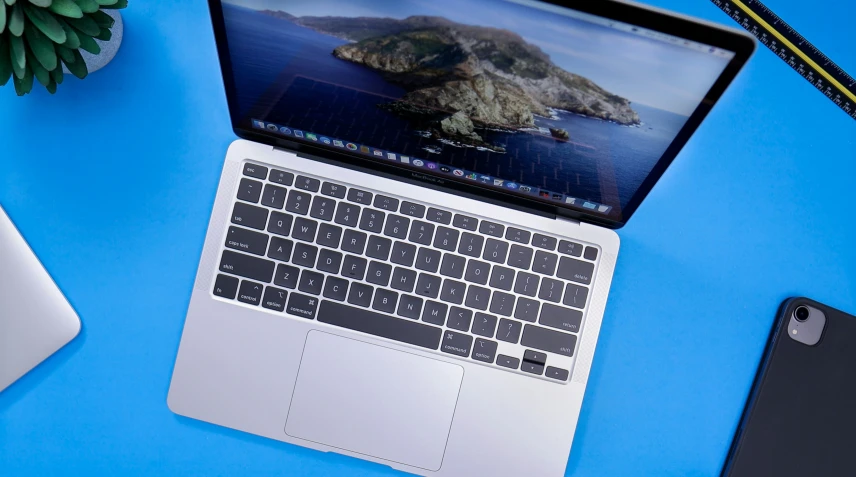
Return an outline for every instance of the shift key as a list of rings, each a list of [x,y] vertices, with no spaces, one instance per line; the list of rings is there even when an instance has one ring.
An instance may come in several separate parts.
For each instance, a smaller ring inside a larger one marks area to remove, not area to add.
[[[275,264],[273,261],[266,260],[234,252],[228,250],[224,250],[222,256],[219,269],[223,272],[230,274],[239,276],[262,282],[269,283],[273,276]]]
[[[527,324],[524,329],[523,335],[521,341],[523,346],[559,354],[566,356],[573,356],[573,353],[577,339],[575,335],[549,330],[545,328]]]

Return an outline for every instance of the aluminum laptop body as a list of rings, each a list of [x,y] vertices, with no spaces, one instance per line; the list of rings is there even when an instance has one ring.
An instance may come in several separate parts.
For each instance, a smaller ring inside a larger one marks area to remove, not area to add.
[[[168,396],[168,407],[177,414],[313,449],[356,457],[417,475],[563,476],[591,369],[619,248],[617,229],[624,224],[752,53],[755,43],[741,33],[617,1],[547,3],[526,1],[356,2],[235,0],[210,3],[233,125],[239,138],[228,150],[192,294]]]

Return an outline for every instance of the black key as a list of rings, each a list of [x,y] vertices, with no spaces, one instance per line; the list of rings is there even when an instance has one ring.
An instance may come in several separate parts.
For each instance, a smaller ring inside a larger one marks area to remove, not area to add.
[[[314,246],[302,243],[297,243],[295,246],[292,261],[293,264],[308,268],[314,268],[316,259],[317,258],[318,248]]]
[[[434,350],[438,348],[443,333],[441,328],[405,320],[375,312],[328,301],[323,301],[318,314],[318,321],[353,330]]]
[[[348,296],[348,303],[367,308],[370,306],[373,291],[373,287],[363,284],[355,282],[352,282],[350,288],[350,292]]]
[[[238,294],[238,301],[257,306],[261,302],[264,286],[258,283],[242,280]]]
[[[466,261],[464,257],[459,256],[448,253],[444,254],[440,272],[442,275],[458,279],[462,277],[465,269]]]
[[[466,285],[464,283],[445,278],[441,292],[440,299],[443,301],[456,304],[460,304],[463,302]]]
[[[497,319],[495,316],[483,313],[476,313],[472,328],[472,333],[478,335],[488,337],[493,337],[496,329]]]
[[[270,243],[268,250],[268,257],[280,261],[287,261],[290,259],[293,246],[293,242],[289,240],[278,237],[272,237]]]
[[[491,292],[489,289],[471,285],[468,289],[466,301],[466,306],[480,310],[486,310],[489,305]]]
[[[558,277],[575,282],[586,284],[590,284],[592,277],[594,267],[593,263],[577,260],[566,257],[562,257],[559,263],[557,274]]]
[[[266,287],[261,305],[265,308],[281,312],[285,310],[288,291],[273,287]]]
[[[544,278],[541,285],[539,293],[539,299],[545,300],[557,303],[560,301],[564,286],[562,282],[560,281],[549,278]]]
[[[531,233],[530,232],[512,227],[509,227],[506,232],[506,239],[519,243],[524,244],[528,244],[530,240]]]
[[[268,236],[264,234],[237,227],[230,226],[228,230],[225,246],[234,249],[258,255],[264,255],[267,248]]]
[[[284,205],[287,194],[287,189],[270,184],[265,185],[261,200],[261,204],[271,208],[282,209]]]
[[[535,348],[544,351],[560,354],[566,356],[572,356],[577,339],[575,335],[551,330],[533,325],[526,324],[521,342],[523,346]]]
[[[354,230],[346,229],[343,235],[343,238],[341,246],[342,250],[360,255],[364,253],[367,238],[367,234]]]
[[[286,310],[289,314],[309,319],[314,319],[315,317],[318,306],[318,299],[314,297],[309,296],[296,293],[291,293]]]
[[[310,212],[310,216],[319,220],[330,221],[333,219],[336,206],[336,201],[330,198],[315,195]]]
[[[549,366],[546,368],[546,372],[545,376],[554,379],[561,381],[566,381],[569,375],[569,371],[564,369],[557,368],[555,367]]]
[[[463,308],[455,307],[451,307],[446,325],[447,327],[461,331],[469,331],[472,319],[472,311]]]
[[[515,272],[511,269],[499,266],[494,266],[491,277],[490,284],[491,287],[503,290],[510,291],[512,288],[514,280]]]
[[[369,238],[366,250],[367,256],[381,260],[388,260],[392,245],[392,241],[386,238],[374,235]]]
[[[383,226],[385,216],[384,212],[371,209],[364,209],[360,220],[359,227],[360,229],[376,233],[381,233]]]
[[[588,292],[587,288],[571,284],[566,284],[565,293],[563,301],[563,304],[581,309],[585,307]]]
[[[549,304],[544,304],[540,313],[539,323],[549,327],[571,332],[578,333],[583,315],[581,311]]]
[[[478,219],[460,214],[456,214],[453,221],[453,225],[456,227],[461,228],[466,230],[475,231],[478,229]]]
[[[296,288],[299,274],[299,269],[290,265],[279,264],[276,269],[276,272],[274,278],[274,284],[290,289]]]
[[[377,285],[388,286],[393,268],[388,264],[372,261],[369,265],[366,278],[366,281]]]
[[[458,247],[458,253],[472,257],[478,258],[481,256],[484,240],[482,236],[466,232],[462,234],[459,246]]]
[[[443,339],[441,347],[441,351],[451,354],[463,357],[468,357],[469,355],[473,340],[473,337],[462,333],[458,333],[451,331],[446,331],[443,335]]]
[[[545,365],[547,357],[546,353],[539,351],[529,350],[525,350],[523,358],[524,361],[528,361],[536,364]]]
[[[415,292],[419,295],[431,298],[437,298],[439,293],[442,279],[438,276],[424,273],[420,273],[416,286]]]
[[[400,239],[405,239],[407,235],[410,219],[396,215],[390,215],[387,220],[384,230],[384,235]]]
[[[284,185],[290,186],[293,184],[294,176],[293,174],[285,171],[275,169],[271,171],[268,180],[272,182]]]
[[[592,260],[593,261],[597,259],[598,251],[596,248],[592,247],[586,247],[584,253],[584,258],[588,260]]]
[[[447,225],[451,223],[452,217],[452,213],[447,211],[441,210],[432,207],[428,209],[426,218],[430,221]]]
[[[504,319],[500,319],[496,336],[498,340],[514,343],[518,342],[521,330],[521,323],[514,320]]]
[[[216,279],[213,293],[217,296],[230,299],[234,299],[236,296],[239,284],[239,279],[234,277],[218,274]]]
[[[347,255],[343,262],[341,274],[349,279],[362,280],[365,276],[366,269],[368,264],[367,260],[364,258],[351,255]]]
[[[520,245],[514,244],[511,248],[507,262],[508,265],[520,269],[527,270],[530,268],[534,251],[532,248],[526,247]]]
[[[340,199],[344,199],[346,192],[346,187],[341,185],[329,182],[324,182],[321,187],[321,194]]]
[[[415,271],[398,267],[396,267],[393,272],[390,286],[395,289],[407,292],[412,292],[414,288],[417,275]]]
[[[407,201],[403,201],[400,208],[400,213],[409,216],[419,218],[423,218],[425,214],[426,207],[425,206]]]
[[[225,250],[222,255],[219,270],[226,273],[266,283],[270,282],[273,276],[275,262],[247,255]]]
[[[341,202],[338,205],[334,221],[339,224],[351,227],[355,227],[357,225],[361,208],[355,205]]]
[[[424,245],[430,245],[434,230],[434,225],[432,224],[420,221],[414,221],[409,234],[408,240],[412,242]]]
[[[292,236],[294,239],[308,242],[314,242],[318,224],[318,223],[312,220],[301,217],[299,217],[294,220],[294,226],[292,232]]]
[[[490,306],[490,312],[493,313],[504,316],[511,316],[514,306],[515,299],[514,295],[509,294],[497,291],[494,291]]]
[[[323,223],[319,226],[316,243],[323,246],[333,248],[338,248],[343,231],[342,228],[331,224]]]
[[[231,221],[232,223],[260,230],[264,230],[267,223],[268,211],[269,210],[238,202],[234,206]]]
[[[552,253],[539,250],[535,254],[534,262],[532,268],[533,271],[539,273],[551,276],[555,273],[556,267],[558,260],[558,255]]]
[[[558,251],[563,254],[579,257],[582,255],[583,247],[581,244],[576,243],[565,240],[560,240]]]
[[[524,272],[519,272],[517,275],[517,279],[515,285],[514,292],[523,295],[533,297],[537,294],[538,286],[540,280],[538,276]]]
[[[487,283],[490,269],[490,264],[475,260],[469,260],[465,276],[465,280],[468,281],[483,285]]]
[[[325,281],[323,296],[332,299],[339,301],[343,301],[346,299],[349,283],[347,280],[338,277],[328,276]]]
[[[309,211],[311,199],[311,195],[307,193],[295,190],[291,190],[289,193],[286,204],[285,210],[294,213],[302,215],[306,215]]]
[[[483,255],[483,259],[496,263],[505,263],[508,250],[508,243],[494,239],[488,239],[485,248]]]
[[[392,314],[394,314],[396,310],[396,306],[398,298],[398,293],[383,289],[377,289],[373,301],[372,308],[376,310]]]
[[[455,251],[459,234],[460,233],[456,230],[444,227],[438,227],[435,236],[433,245],[436,248],[449,251]]]
[[[288,236],[292,227],[293,216],[279,212],[271,212],[270,220],[267,228],[268,232],[284,236]]]
[[[372,193],[353,188],[348,191],[348,200],[354,202],[361,204],[371,204],[371,202],[373,195]]]
[[[445,322],[448,306],[442,303],[433,301],[426,301],[424,309],[422,313],[422,321],[433,324],[443,326]]]
[[[417,254],[415,267],[418,269],[434,273],[438,271],[441,259],[441,252],[431,249],[421,247]]]
[[[401,295],[397,312],[397,314],[403,317],[417,320],[420,316],[423,300],[420,298],[409,295]]]
[[[317,268],[318,270],[333,274],[338,274],[342,263],[343,255],[336,251],[326,249],[322,249],[319,253],[317,264]]]
[[[250,179],[242,178],[240,182],[237,194],[238,199],[254,203],[258,203],[262,190],[262,183]]]
[[[515,310],[514,317],[523,321],[535,322],[537,318],[540,305],[539,301],[532,300],[524,297],[520,297]]]
[[[263,180],[267,178],[268,168],[263,166],[250,163],[244,163],[243,175]]]
[[[309,270],[304,270],[301,274],[298,289],[303,292],[315,295],[320,295],[322,290],[324,277],[322,274]]]
[[[557,244],[557,240],[556,238],[536,233],[532,239],[532,245],[538,248],[545,249],[550,251],[555,250]]]
[[[312,192],[318,192],[320,185],[320,181],[317,179],[306,177],[307,176],[298,175],[294,183],[294,187]]]
[[[416,257],[417,249],[415,245],[399,241],[396,241],[392,249],[390,260],[391,262],[409,267],[412,266]]]
[[[472,359],[489,363],[493,363],[496,355],[497,343],[492,341],[486,340],[481,338],[475,339],[475,344],[472,353]]]
[[[519,359],[517,358],[507,356],[503,355],[498,355],[497,358],[496,363],[500,366],[512,369],[517,369],[519,365]]]
[[[482,221],[479,230],[482,234],[502,238],[504,233],[505,229],[503,225],[487,221]]]
[[[539,364],[528,362],[524,360],[521,365],[520,369],[524,372],[537,375],[542,375],[544,368],[544,366]]]
[[[398,199],[382,195],[376,195],[373,203],[374,207],[384,210],[392,212],[396,212],[398,209],[399,201]]]

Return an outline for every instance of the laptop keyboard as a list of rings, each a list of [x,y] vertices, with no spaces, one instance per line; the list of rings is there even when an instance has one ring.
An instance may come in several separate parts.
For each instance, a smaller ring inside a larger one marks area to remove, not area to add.
[[[564,382],[568,378],[599,255],[597,247],[451,211],[403,198],[250,163],[244,163],[213,291],[215,296],[404,343],[522,373]]]

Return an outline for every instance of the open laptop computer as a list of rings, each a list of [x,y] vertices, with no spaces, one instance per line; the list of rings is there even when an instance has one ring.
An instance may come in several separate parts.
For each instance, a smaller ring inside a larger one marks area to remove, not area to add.
[[[755,44],[748,35],[668,13],[613,1],[548,3],[525,0],[310,0],[211,0],[210,5],[234,131],[240,136],[227,153],[171,382],[168,404],[179,414],[301,446],[348,455],[423,475],[563,475],[574,435],[619,248],[617,234],[751,54]]]

